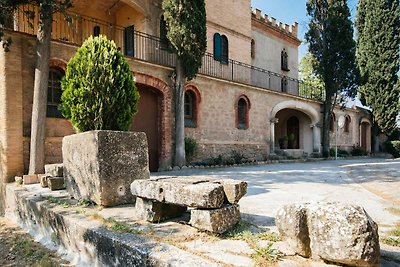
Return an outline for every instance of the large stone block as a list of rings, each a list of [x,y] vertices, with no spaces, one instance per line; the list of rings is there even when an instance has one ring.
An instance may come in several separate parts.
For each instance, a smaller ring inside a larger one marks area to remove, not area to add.
[[[378,231],[378,226],[365,211],[361,206],[337,203],[326,203],[324,204],[318,203],[308,206],[307,219],[309,229],[311,250],[313,257],[320,258],[327,261],[343,264],[350,266],[379,266],[380,256],[380,249]]]
[[[133,197],[129,189],[131,183],[136,180],[141,179],[149,179],[148,154],[148,149],[146,136],[144,133],[111,131],[92,131],[64,137],[63,144],[64,176],[68,192],[76,199],[87,198],[99,205],[108,206],[113,206],[123,204],[132,203]]]
[[[65,183],[64,177],[49,177],[47,180],[48,186],[51,191],[53,191],[62,190],[66,188]]]
[[[177,205],[200,208],[219,208],[223,205],[224,199],[224,194],[223,187],[219,184],[205,182],[203,183],[193,183],[180,179],[171,178],[169,179],[161,179],[139,180],[134,181],[131,185],[131,191],[134,196],[140,197],[161,202]]]
[[[294,204],[285,206],[278,211],[276,218],[276,225],[283,238],[297,254],[308,257],[318,258],[323,260],[348,266],[379,266],[380,255],[380,251],[378,231],[378,226],[369,216],[362,207],[355,205],[339,203],[314,203],[312,204]]]
[[[205,209],[195,209],[191,210],[191,218],[189,223],[194,227],[204,231],[208,231],[214,233],[223,233],[230,229],[238,223],[240,219],[240,211],[238,205],[226,205],[219,209],[203,210]]]
[[[286,205],[278,210],[275,220],[276,225],[282,238],[295,253],[304,257],[311,257],[310,240],[307,222],[307,206],[303,204],[294,204],[292,205]]]
[[[45,165],[45,173],[53,177],[62,177],[63,175],[63,164],[47,164],[49,165]]]
[[[159,222],[166,219],[178,217],[182,215],[187,209],[187,207],[170,204],[163,203],[149,200],[138,197],[136,200],[135,209],[138,218],[151,222]]]

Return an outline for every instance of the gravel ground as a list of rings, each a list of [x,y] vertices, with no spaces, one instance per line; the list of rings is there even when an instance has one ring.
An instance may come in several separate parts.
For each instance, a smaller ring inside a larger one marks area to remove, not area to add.
[[[67,262],[61,259],[56,253],[49,250],[33,240],[31,236],[3,217],[0,217],[0,266],[43,267],[70,266]]]

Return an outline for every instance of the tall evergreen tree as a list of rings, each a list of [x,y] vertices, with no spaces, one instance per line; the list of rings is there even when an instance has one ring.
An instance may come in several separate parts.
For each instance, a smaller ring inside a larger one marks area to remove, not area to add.
[[[54,12],[64,12],[67,8],[71,7],[71,0],[0,0],[0,25],[4,25],[5,20],[20,6],[33,4],[38,6],[39,10],[36,54],[37,54],[35,73],[33,101],[32,114],[30,152],[30,157],[29,174],[36,174],[44,172],[44,167],[45,157],[44,153],[45,131],[46,108],[47,102],[47,88],[48,84],[50,51],[52,24],[52,16]],[[1,32],[0,36],[4,36]]]
[[[205,54],[207,42],[206,41],[206,13],[204,0],[163,0],[162,6],[164,11],[164,16],[167,26],[167,36],[173,47],[177,55],[177,61],[175,69],[176,73],[174,88],[175,92],[174,102],[175,108],[175,141],[174,166],[181,166],[185,164],[184,131],[184,101],[185,85],[186,81],[193,79],[197,73],[202,64],[202,58]]]
[[[310,19],[308,32],[306,34],[306,39],[309,44],[309,50],[315,59],[313,62],[316,74],[322,78],[325,90],[325,98],[323,102],[323,112],[322,151],[324,156],[329,156],[330,141],[329,130],[330,126],[331,114],[340,96],[355,97],[357,82],[357,70],[355,60],[355,55],[356,45],[353,39],[353,27],[350,17],[350,12],[346,0],[307,0],[307,12]]]
[[[363,102],[372,108],[372,112],[374,117],[374,122],[389,136],[396,127],[396,118],[400,109],[400,88],[398,82],[398,75],[400,63],[400,13],[399,0],[360,0],[358,4],[356,25],[357,31],[357,63],[360,70],[361,78],[361,85],[359,89]]]

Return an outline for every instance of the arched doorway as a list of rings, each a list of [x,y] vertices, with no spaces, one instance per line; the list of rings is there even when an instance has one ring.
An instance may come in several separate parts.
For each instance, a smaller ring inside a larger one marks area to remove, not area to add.
[[[140,96],[138,107],[138,112],[134,119],[131,127],[131,131],[145,132],[147,137],[149,154],[149,163],[150,171],[157,171],[159,167],[159,142],[160,138],[159,123],[159,113],[160,115],[158,104],[159,100],[159,96],[155,90],[148,86],[142,85],[138,85],[138,89]]]
[[[287,121],[287,129],[288,145],[288,149],[299,149],[300,147],[299,143],[300,137],[300,126],[299,119],[295,116],[291,116]]]

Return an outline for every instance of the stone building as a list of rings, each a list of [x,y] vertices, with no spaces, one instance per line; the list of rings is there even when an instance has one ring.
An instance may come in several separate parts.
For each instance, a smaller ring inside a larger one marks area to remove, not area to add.
[[[298,80],[298,47],[300,43],[297,23],[290,25],[276,22],[274,18],[264,15],[258,10],[251,12],[251,0],[206,0],[208,49],[198,76],[186,85],[185,115],[186,135],[195,139],[200,147],[195,160],[202,160],[220,155],[227,157],[239,152],[249,159],[262,160],[279,150],[279,141],[285,136],[291,136],[291,147],[286,152],[300,155],[320,152],[321,136],[321,102],[316,100],[311,88],[305,88]],[[171,166],[174,138],[173,134],[174,120],[172,105],[172,77],[175,58],[168,47],[160,0],[123,0],[119,1],[101,0],[92,1],[74,0],[74,7],[70,11],[71,21],[67,22],[62,14],[54,14],[51,50],[49,91],[46,126],[46,163],[61,162],[61,144],[63,136],[75,133],[70,122],[62,117],[57,109],[60,99],[61,90],[59,81],[65,73],[66,65],[82,42],[90,36],[102,34],[113,40],[126,56],[133,72],[141,95],[138,113],[132,125],[132,130],[146,132],[149,141],[151,169],[156,170]],[[38,11],[33,6],[25,6],[15,13],[7,26],[6,35],[12,37],[13,43],[9,52],[0,51],[0,172],[8,182],[16,175],[26,172],[29,164],[29,149],[34,77],[37,15],[30,27],[24,10]],[[345,117],[345,127],[339,130],[339,146],[346,150],[357,144],[369,152],[371,145],[371,123],[369,115],[356,108],[334,110],[333,118]]]

